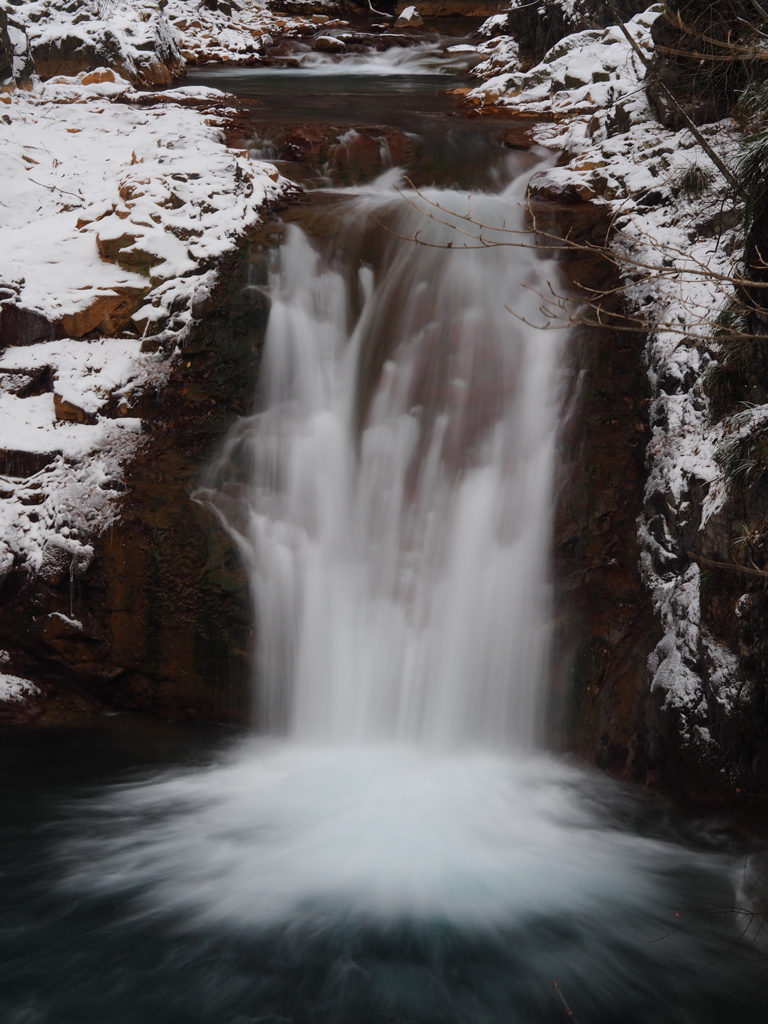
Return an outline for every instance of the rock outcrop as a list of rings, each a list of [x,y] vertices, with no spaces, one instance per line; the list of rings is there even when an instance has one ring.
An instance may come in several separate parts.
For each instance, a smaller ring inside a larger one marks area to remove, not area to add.
[[[731,277],[740,271],[741,214],[726,179],[708,161],[707,144],[735,167],[741,135],[737,123],[723,119],[693,134],[659,112],[642,62],[617,28],[589,30],[558,43],[537,66],[521,73],[515,61],[468,96],[468,101],[549,119],[534,130],[539,142],[562,149],[561,163],[536,190],[549,203],[569,203],[582,224],[585,206],[611,217],[616,236],[604,251],[618,274],[613,286],[594,269],[584,274],[603,320],[614,311],[615,287],[622,289],[634,327],[628,334],[581,328],[580,390],[564,443],[567,478],[559,497],[556,560],[563,581],[562,664],[570,674],[571,719],[563,724],[565,745],[621,777],[658,786],[696,800],[768,794],[765,636],[768,626],[765,592],[768,511],[767,374],[762,345],[747,336],[765,329],[746,325]],[[659,9],[635,17],[626,27],[646,55],[668,31],[671,17],[659,28]],[[735,101],[733,93],[706,109],[672,83],[699,122],[724,114]],[[747,258],[759,276],[766,229],[758,216]],[[722,13],[718,5],[698,5],[715,19]],[[760,150],[755,168],[765,176]],[[659,60],[681,55],[656,53]]]
[[[127,3],[123,0],[95,6],[69,3],[64,0],[52,0],[43,4],[38,0],[25,0],[11,5],[3,2],[5,16],[12,27],[18,75],[25,77],[36,74],[45,79],[57,76],[70,76],[108,66],[136,85],[167,84],[183,73],[184,61],[179,49],[177,33],[171,28],[159,0],[141,0],[137,3]]]
[[[617,16],[626,21],[649,6],[646,0],[617,0],[610,2],[603,0],[543,0],[534,4],[521,0],[513,0],[507,18],[506,30],[517,39],[523,59],[538,61],[558,42],[568,36],[589,29],[604,28],[616,24]]]
[[[150,391],[132,396],[131,414],[140,416],[144,426],[143,441],[122,478],[113,482],[120,511],[107,531],[91,537],[87,550],[53,537],[43,549],[39,567],[32,574],[19,566],[4,579],[0,645],[15,674],[34,679],[45,697],[12,706],[19,724],[24,720],[64,721],[107,707],[137,708],[155,715],[246,723],[249,719],[250,661],[253,638],[247,580],[230,543],[214,516],[192,498],[203,468],[235,416],[249,412],[267,307],[259,294],[243,288],[247,255],[230,261],[225,276],[232,284],[205,309],[205,325],[191,337],[161,393]]]
[[[8,32],[8,24],[6,12],[0,6],[0,86],[4,83],[12,79],[13,71],[12,67],[13,59],[13,51]]]
[[[646,82],[647,95],[661,123],[666,127],[676,130],[686,128],[686,122],[680,108],[697,124],[715,123],[729,114],[750,76],[749,66],[738,49],[749,39],[743,38],[755,16],[755,7],[741,0],[728,0],[724,3],[701,4],[698,0],[677,0],[665,6],[652,28],[654,50]]]
[[[233,556],[213,518],[189,499],[203,463],[232,419],[250,403],[258,339],[248,332],[263,314],[258,296],[238,314],[222,312],[212,299],[222,275],[238,283],[236,252],[270,207],[293,189],[273,167],[225,147],[219,93],[199,89],[192,95],[136,92],[110,68],[0,93],[0,161],[5,188],[0,198],[0,578],[3,620],[0,630],[0,666],[39,687],[35,696],[12,701],[9,722],[66,717],[114,703],[172,715],[244,720],[250,623],[236,570],[227,567]]]

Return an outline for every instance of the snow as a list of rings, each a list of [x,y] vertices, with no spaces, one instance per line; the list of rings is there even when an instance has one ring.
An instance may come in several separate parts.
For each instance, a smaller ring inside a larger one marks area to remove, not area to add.
[[[588,30],[576,33],[558,42],[536,66],[525,72],[517,70],[516,50],[512,52],[512,63],[468,94],[467,102],[500,107],[511,107],[528,112],[552,113],[572,116],[613,106],[622,99],[638,93],[644,69],[623,34],[615,26],[602,30]],[[654,7],[628,21],[627,28],[634,39],[643,47],[648,48],[650,43],[650,27],[661,9]],[[473,73],[481,76],[497,70],[491,66],[487,73],[480,65]],[[483,46],[493,53],[495,40],[491,40]]]
[[[738,658],[716,643],[701,627],[699,599],[701,572],[681,539],[698,507],[701,512],[700,529],[724,506],[728,488],[715,457],[725,435],[766,417],[768,410],[750,410],[722,424],[712,425],[700,378],[718,354],[712,336],[715,317],[734,291],[729,277],[736,271],[740,242],[738,230],[716,231],[712,225],[730,198],[725,182],[691,132],[667,130],[656,121],[644,93],[645,68],[621,31],[615,27],[578,32],[557,43],[536,67],[521,71],[515,46],[493,38],[480,47],[489,55],[473,72],[488,79],[467,95],[469,104],[549,118],[535,127],[535,140],[567,157],[531,184],[559,188],[576,186],[580,195],[610,208],[617,229],[612,244],[633,313],[651,325],[646,355],[652,398],[650,408],[651,437],[647,454],[646,509],[638,524],[642,573],[664,632],[648,661],[652,690],[662,695],[686,742],[709,745],[707,685],[725,707],[735,700],[742,684],[734,681]],[[726,121],[701,129],[728,164],[735,162],[740,136],[736,124]],[[661,8],[657,5],[626,23],[633,40],[650,56],[650,29]],[[693,199],[680,187],[684,174],[693,163],[708,173],[701,195]],[[709,677],[702,680],[702,664]]]
[[[483,38],[489,37],[497,33],[503,32],[507,23],[507,14],[503,13],[490,16],[481,25],[477,30],[475,34]]]
[[[273,166],[253,163],[246,153],[233,153],[224,146],[214,118],[162,95],[155,106],[132,105],[138,95],[121,80],[82,84],[95,76],[81,75],[74,79],[57,79],[5,97],[3,112],[10,123],[0,123],[0,175],[5,184],[0,200],[0,281],[16,286],[19,304],[39,311],[53,321],[88,309],[99,296],[116,294],[121,289],[146,297],[162,282],[204,272],[220,257],[234,248],[247,225],[256,222],[262,204],[281,195],[285,188]],[[131,239],[118,256],[131,270],[100,258],[99,244],[123,236]]]
[[[331,12],[334,5],[323,0],[307,0],[307,15],[295,16],[271,12],[266,3],[252,2],[233,8],[231,14],[216,10],[209,10],[196,0],[169,0],[163,12],[179,37],[182,56],[190,63],[226,62],[230,64],[257,64],[279,37],[291,37],[305,34],[322,25],[323,29],[346,26],[348,22],[320,13],[326,8]]]
[[[24,75],[53,59],[65,61],[87,53],[90,58],[80,64],[103,60],[137,83],[171,81],[173,66],[183,67],[176,33],[170,25],[158,0],[101,0],[97,2],[74,4],[66,0],[0,0],[0,5],[7,15],[15,54],[15,76]]]
[[[229,102],[222,92],[197,88],[156,94],[151,102],[108,68],[93,73],[53,79],[0,97],[0,300],[41,314],[64,338],[6,347],[0,360],[0,580],[17,564],[38,572],[51,545],[65,542],[80,571],[92,556],[91,536],[105,529],[117,513],[123,467],[144,443],[140,420],[130,413],[137,395],[162,386],[196,319],[195,314],[216,286],[221,259],[235,250],[246,232],[260,220],[264,207],[293,188],[273,167],[226,148],[220,126]]]
[[[17,676],[0,673],[0,702],[23,702],[27,697],[36,695],[41,692],[36,685],[28,680]]]
[[[477,49],[477,54],[485,58],[469,72],[471,77],[486,79],[491,78],[503,71],[507,73],[519,67],[519,47],[517,42],[513,37],[505,35],[498,35],[481,44]]]

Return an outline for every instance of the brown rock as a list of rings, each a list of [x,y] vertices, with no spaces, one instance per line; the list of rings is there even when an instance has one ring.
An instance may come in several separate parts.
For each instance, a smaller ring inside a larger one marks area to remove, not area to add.
[[[123,270],[135,272],[148,277],[151,269],[165,262],[162,257],[143,249],[134,246],[120,251],[116,261]]]
[[[137,240],[136,236],[126,232],[118,236],[102,238],[98,233],[96,237],[98,251],[101,258],[107,262],[116,262],[118,255],[122,249],[129,247],[135,244]]]
[[[125,287],[118,289],[111,293],[96,296],[91,304],[86,308],[63,317],[60,322],[63,333],[68,337],[79,338],[93,331],[97,330],[107,335],[113,335],[122,329],[130,320],[133,313],[140,308],[146,290]]]
[[[81,80],[81,84],[86,85],[108,83],[114,83],[117,79],[114,71],[110,69],[103,69],[86,74]]]
[[[301,161],[310,161],[323,159],[326,153],[328,142],[329,130],[321,126],[313,125],[305,125],[291,129],[284,137],[281,155],[282,159]]]
[[[551,178],[545,174],[536,177],[532,180],[530,189],[532,197],[539,201],[561,205],[589,202],[596,198],[596,192],[587,182],[576,178],[564,181]]]
[[[346,51],[346,45],[343,40],[333,36],[319,36],[313,40],[313,48],[321,52],[339,53]]]
[[[54,392],[54,405],[56,418],[62,421],[93,424],[98,420],[95,414],[85,412],[84,410],[64,399],[58,394]]]
[[[418,10],[414,6],[410,5],[402,9],[394,25],[395,29],[412,28],[418,28],[423,26],[424,22]]]
[[[332,148],[331,155],[334,168],[334,174],[343,181],[352,183],[371,180],[379,173],[383,166],[382,161],[381,142],[366,134],[355,133]]]

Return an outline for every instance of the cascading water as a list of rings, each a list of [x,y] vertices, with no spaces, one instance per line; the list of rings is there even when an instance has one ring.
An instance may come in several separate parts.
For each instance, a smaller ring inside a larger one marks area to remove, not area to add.
[[[273,300],[263,364],[263,410],[242,425],[225,452],[225,465],[238,455],[253,467],[245,532],[239,539],[251,572],[259,635],[259,722],[272,730],[285,725],[293,739],[344,742],[403,740],[455,749],[466,744],[527,751],[540,733],[547,639],[546,574],[556,422],[559,335],[525,325],[537,315],[536,288],[547,268],[532,252],[503,246],[520,226],[523,178],[500,194],[473,197],[472,219],[485,225],[482,244],[467,238],[467,197],[452,191],[398,194],[389,179],[360,193],[343,208],[330,262],[325,265],[301,228],[293,227],[273,260],[269,291]],[[375,270],[361,261],[372,222],[388,223]]]
[[[728,915],[700,912],[748,904],[749,862],[727,860],[732,846],[710,831],[677,823],[655,800],[543,753],[549,646],[548,562],[562,333],[535,329],[540,289],[554,269],[529,250],[494,244],[517,240],[525,175],[494,195],[436,188],[398,193],[395,169],[372,185],[350,190],[309,211],[313,234],[293,225],[273,257],[267,287],[272,302],[256,413],[235,427],[201,495],[229,526],[251,575],[258,632],[256,731],[203,760],[105,786],[74,804],[38,842],[52,847],[45,858],[0,853],[0,870],[26,888],[25,912],[0,929],[0,1006],[10,1024],[395,1024],[556,1024],[566,1016],[550,984],[556,978],[582,1024],[758,1024],[765,1010],[742,990],[754,973]],[[459,132],[433,149],[431,167],[446,168],[465,141]],[[485,139],[501,177],[510,155]],[[280,117],[293,101],[279,88]]]

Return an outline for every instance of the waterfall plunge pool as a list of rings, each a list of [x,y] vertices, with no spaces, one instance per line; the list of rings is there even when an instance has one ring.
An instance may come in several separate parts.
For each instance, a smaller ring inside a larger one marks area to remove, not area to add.
[[[518,758],[479,751],[437,756],[406,745],[311,746],[113,718],[102,731],[10,736],[1,754],[12,785],[2,789],[0,1008],[7,1024],[207,1024],[300,1023],[558,1024],[567,1017],[550,983],[557,980],[581,1024],[715,1024],[764,1020],[764,961],[743,931],[747,920],[722,912],[737,905],[749,908],[758,861],[753,850],[695,822],[687,822],[656,798],[543,755]]]

